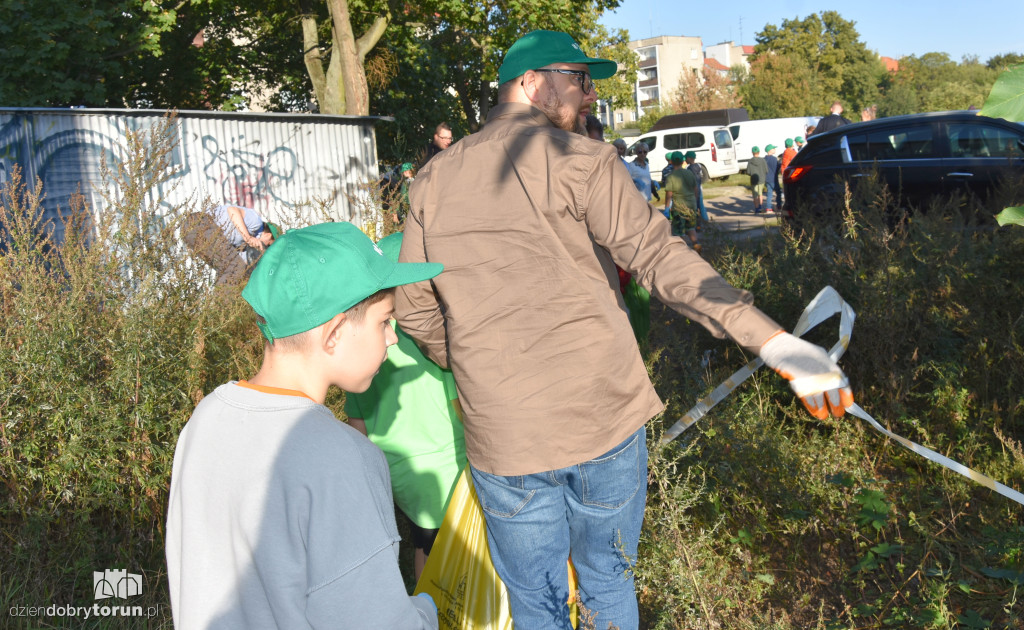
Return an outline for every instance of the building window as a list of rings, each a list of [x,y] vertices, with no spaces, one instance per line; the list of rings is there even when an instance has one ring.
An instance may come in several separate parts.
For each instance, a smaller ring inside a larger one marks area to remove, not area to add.
[[[623,112],[622,114],[621,112],[616,114],[616,120],[618,123],[622,123],[623,121]]]

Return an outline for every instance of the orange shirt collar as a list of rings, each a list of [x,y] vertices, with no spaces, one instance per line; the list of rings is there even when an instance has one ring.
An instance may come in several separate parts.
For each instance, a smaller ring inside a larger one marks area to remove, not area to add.
[[[265,386],[253,384],[245,380],[238,380],[236,384],[243,387],[270,394],[304,397],[314,402],[318,402],[303,392],[297,390]]]

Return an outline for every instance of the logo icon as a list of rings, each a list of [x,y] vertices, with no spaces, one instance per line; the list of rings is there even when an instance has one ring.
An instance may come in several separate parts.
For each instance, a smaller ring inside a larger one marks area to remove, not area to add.
[[[94,599],[104,599],[113,597],[124,599],[142,594],[142,575],[128,573],[126,569],[107,570],[101,571],[93,571]]]

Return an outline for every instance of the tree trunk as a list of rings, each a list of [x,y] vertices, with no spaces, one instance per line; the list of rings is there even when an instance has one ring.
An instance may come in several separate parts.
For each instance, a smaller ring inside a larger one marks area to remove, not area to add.
[[[303,2],[303,13],[300,19],[303,33],[303,58],[307,73],[312,83],[315,97],[318,104],[322,104],[326,99],[326,78],[323,67],[323,61],[319,48],[319,41],[317,33],[317,26],[315,16],[308,10]]]
[[[352,29],[348,0],[326,0],[332,23],[332,48],[325,68],[325,59],[321,54],[316,17],[309,4],[311,0],[300,0],[304,63],[321,113],[330,114],[369,115],[369,90],[364,67],[365,58],[382,37],[390,20],[390,15],[378,16],[365,34],[357,39]]]
[[[365,73],[364,62],[366,55],[377,44],[387,27],[389,16],[378,16],[368,31],[357,40],[352,29],[348,4],[347,0],[328,0],[328,7],[332,18],[333,48],[331,58],[331,66],[328,73],[329,83],[336,85],[340,93],[340,99],[331,105],[331,111],[321,108],[322,113],[358,115],[369,115],[369,90]]]

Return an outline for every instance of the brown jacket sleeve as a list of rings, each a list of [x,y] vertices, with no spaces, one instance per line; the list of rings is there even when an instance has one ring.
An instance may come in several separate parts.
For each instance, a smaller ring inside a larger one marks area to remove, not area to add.
[[[443,368],[449,368],[446,332],[444,319],[439,300],[432,281],[404,285],[396,288],[395,300],[397,313],[402,313],[401,326],[417,343],[426,356]],[[424,244],[424,233],[422,223],[422,213],[410,210],[406,219],[403,240],[399,258],[399,262],[427,262]]]
[[[732,339],[749,351],[756,353],[764,342],[782,327],[753,305],[753,294],[730,285],[699,255],[687,246],[682,239],[672,236],[669,222],[634,193],[628,173],[612,152],[595,161],[593,172],[587,176],[588,185],[580,187],[579,207],[596,242],[607,249],[616,263],[636,277],[637,282],[665,304],[708,329],[715,337]]]

